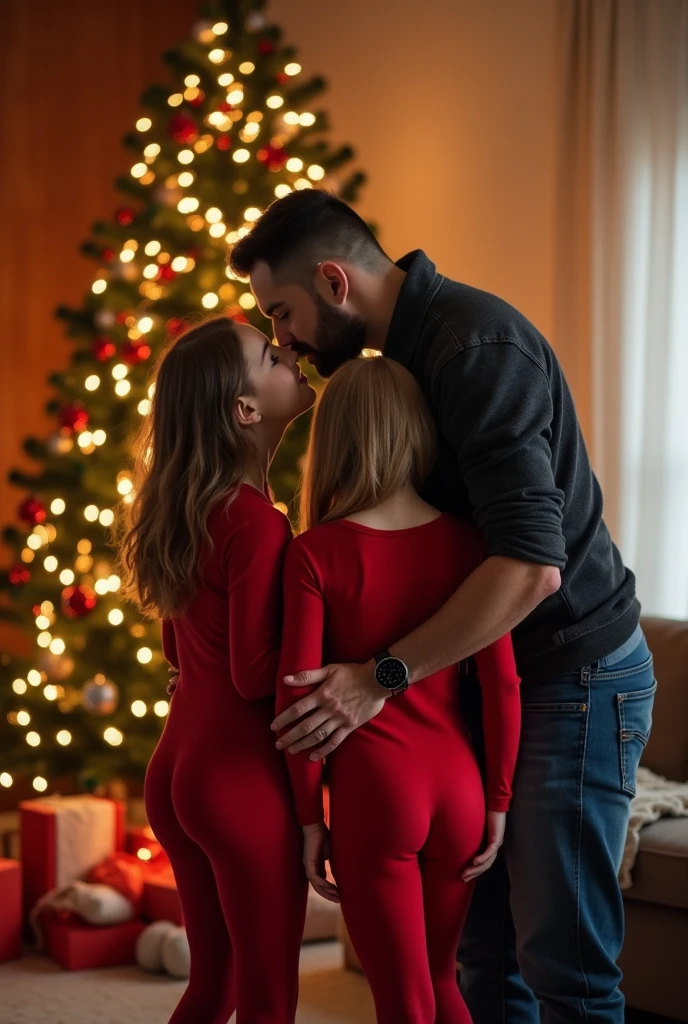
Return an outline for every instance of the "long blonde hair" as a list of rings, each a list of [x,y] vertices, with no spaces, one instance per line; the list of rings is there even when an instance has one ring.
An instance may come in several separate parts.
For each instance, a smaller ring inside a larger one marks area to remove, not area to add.
[[[301,528],[305,529],[377,506],[409,483],[419,487],[433,466],[436,449],[434,425],[422,392],[414,377],[398,363],[385,357],[351,360],[337,370],[321,393],[311,428],[301,492]]]
[[[124,594],[149,617],[167,617],[181,614],[192,597],[198,581],[199,557],[204,544],[212,545],[207,523],[210,510],[220,500],[232,501],[238,490],[250,460],[250,442],[234,417],[236,398],[249,392],[248,373],[240,339],[232,320],[220,315],[190,328],[169,346],[156,366],[152,405],[135,440],[134,502],[125,507],[119,542]]]

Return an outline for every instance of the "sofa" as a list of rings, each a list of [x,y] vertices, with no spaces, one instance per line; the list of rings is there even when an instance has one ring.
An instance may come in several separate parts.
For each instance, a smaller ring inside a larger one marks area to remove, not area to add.
[[[688,821],[687,817],[662,819],[643,830],[631,888],[625,891],[626,937],[620,963],[624,975],[623,988],[628,1006],[688,1023]],[[651,735],[642,759],[643,766],[672,780],[688,781],[688,623],[646,618],[642,622],[655,660],[655,674],[658,681]],[[340,921],[346,968],[360,971],[360,966],[345,929]]]

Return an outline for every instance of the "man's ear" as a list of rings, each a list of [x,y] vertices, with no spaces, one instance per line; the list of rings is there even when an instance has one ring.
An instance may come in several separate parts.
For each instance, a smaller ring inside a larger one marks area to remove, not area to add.
[[[342,306],[346,301],[349,290],[349,281],[346,271],[338,264],[332,261],[325,261],[317,265],[314,284],[317,294],[331,306]]]
[[[237,421],[241,427],[248,427],[261,421],[261,416],[255,404],[255,398],[251,396],[240,396],[236,402],[234,411]]]

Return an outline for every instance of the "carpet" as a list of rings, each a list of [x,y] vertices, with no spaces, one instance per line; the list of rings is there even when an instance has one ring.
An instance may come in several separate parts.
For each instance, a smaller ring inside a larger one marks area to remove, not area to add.
[[[20,960],[0,965],[0,1024],[165,1024],[185,987],[185,982],[174,981],[164,976],[148,975],[133,966],[78,972],[66,972],[45,957],[30,955]],[[301,988],[297,1024],[374,1024],[375,1018],[369,989],[362,976],[344,970],[342,948],[337,942],[304,945],[301,960]]]

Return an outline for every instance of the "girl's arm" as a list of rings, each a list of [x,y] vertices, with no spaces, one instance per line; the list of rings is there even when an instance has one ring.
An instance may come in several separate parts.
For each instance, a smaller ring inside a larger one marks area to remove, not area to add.
[[[508,810],[512,794],[512,786],[520,737],[521,711],[519,688],[520,681],[517,671],[510,633],[501,638],[474,655],[482,691],[483,724],[485,743],[487,782],[487,811],[503,812]]]
[[[245,700],[256,700],[274,693],[279,652],[282,611],[282,573],[285,553],[291,534],[288,519],[269,506],[256,503],[250,518],[240,523],[232,533],[226,551],[226,567],[229,601],[229,647],[231,680],[239,693]]]
[[[284,684],[284,677],[314,666],[321,667],[324,624],[324,601],[316,570],[309,557],[303,541],[298,538],[289,545],[284,565],[284,619],[281,655],[277,680],[277,710],[278,714],[312,692],[315,687],[295,687]],[[298,819],[303,827],[324,821],[322,791],[322,762],[309,761],[310,750],[295,754],[285,754],[295,800]],[[309,718],[305,717],[299,725],[310,731]]]

